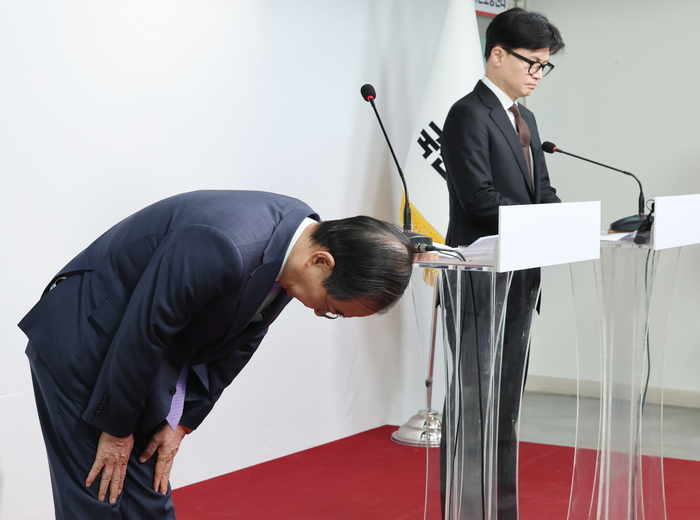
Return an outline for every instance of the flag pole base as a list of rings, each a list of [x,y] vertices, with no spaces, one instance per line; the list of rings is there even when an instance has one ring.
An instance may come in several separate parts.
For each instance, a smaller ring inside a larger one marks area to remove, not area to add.
[[[420,410],[417,414],[413,416],[403,425],[391,435],[391,440],[400,444],[417,447],[440,447],[442,417],[437,411],[431,410],[426,414],[426,410]]]

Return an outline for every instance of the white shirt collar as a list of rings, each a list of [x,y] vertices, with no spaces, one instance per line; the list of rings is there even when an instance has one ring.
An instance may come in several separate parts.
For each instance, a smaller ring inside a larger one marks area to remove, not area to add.
[[[509,109],[515,104],[510,97],[497,86],[488,78],[485,75],[482,79],[482,82],[495,94],[499,101],[502,105],[511,123],[517,132],[517,126],[515,120],[515,116]]]
[[[277,276],[276,281],[278,282],[287,262],[289,256],[295,244],[305,229],[311,224],[317,222],[307,217],[302,222],[295,232],[287,249],[285,255],[281,268]],[[263,320],[262,311],[265,309],[274,301],[282,290],[280,285],[276,283],[276,288],[273,284],[274,289],[270,291],[254,316],[251,320],[253,322],[258,322]]]
[[[503,106],[505,110],[508,110],[514,103],[512,99],[503,91],[491,81],[488,77],[484,76],[482,79],[482,81],[497,97],[500,102]]]
[[[276,279],[278,281],[286,265],[289,256],[295,244],[298,240],[305,229],[310,225],[316,223],[316,221],[307,217],[302,222],[299,226],[294,234],[290,243],[287,249],[279,272]]]

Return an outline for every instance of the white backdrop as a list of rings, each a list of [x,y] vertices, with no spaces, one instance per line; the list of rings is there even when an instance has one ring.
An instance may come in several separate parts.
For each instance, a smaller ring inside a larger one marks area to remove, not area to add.
[[[414,129],[446,3],[442,0],[271,0],[107,2],[30,0],[0,3],[0,173],[0,237],[4,246],[0,260],[4,293],[0,306],[0,509],[1,519],[43,519],[51,517],[50,485],[24,350],[26,339],[16,326],[56,271],[107,227],[148,203],[179,192],[204,188],[260,189],[285,193],[305,200],[326,219],[362,213],[397,221],[401,188],[371,108],[359,96],[359,86],[370,81],[378,90],[377,102],[399,158],[404,159]],[[172,477],[177,487],[385,424],[403,422],[422,406],[424,373],[410,298],[386,316],[330,322],[293,302],[277,321],[257,354],[199,430],[185,440]],[[670,9],[650,0],[568,2],[528,0],[529,8],[545,12],[561,29],[568,49],[554,61],[558,67],[526,102],[537,115],[541,136],[566,150],[635,172],[643,180],[647,196],[699,193],[696,88],[699,72],[692,64],[692,39],[700,4],[683,0]],[[565,266],[546,272],[542,315],[535,323],[529,381],[539,377],[574,378],[571,294]],[[672,389],[700,396],[697,317],[700,313],[698,246],[682,252],[665,382]],[[563,156],[549,157],[551,178],[564,201],[603,200],[603,223],[631,214],[637,206],[634,180]]]
[[[692,48],[696,23],[700,13],[700,2],[681,0],[669,5],[650,0],[590,0],[572,3],[555,0],[527,0],[527,9],[545,13],[559,28],[566,43],[564,52],[551,58],[556,67],[526,102],[536,115],[541,139],[553,142],[563,150],[635,173],[642,181],[646,198],[700,193],[700,148],[697,143],[700,106],[696,101],[700,70],[688,61],[687,54],[673,50]],[[700,408],[700,380],[696,375],[700,362],[700,268],[700,246],[694,245],[681,250],[669,330],[666,365],[653,367],[656,373],[665,368],[665,402]],[[528,384],[537,382],[538,377],[565,379],[551,385],[561,390],[575,388],[574,318],[568,265],[548,268],[544,281],[541,317],[535,321]],[[563,202],[602,200],[602,226],[619,218],[636,213],[639,188],[633,178],[560,154],[547,157],[551,180]],[[598,352],[588,352],[582,359],[581,379],[596,380]],[[700,213],[695,213],[693,225],[700,226]]]
[[[3,253],[0,258],[4,295],[0,304],[0,519],[43,519],[51,517],[50,483],[24,352],[26,340],[15,324],[31,308],[54,273],[109,226],[147,204],[176,193],[205,188],[270,190],[299,197],[327,219],[363,214],[398,222],[400,185],[371,107],[360,98],[359,86],[370,81],[378,91],[377,103],[399,158],[404,158],[423,94],[445,7],[443,1],[383,0],[118,1],[33,1],[0,3],[0,152],[3,188],[0,193]],[[251,363],[224,395],[211,417],[183,443],[171,480],[176,487],[304,449],[387,423],[400,424],[423,406],[423,370],[410,297],[385,316],[329,322],[293,301],[275,324]]]

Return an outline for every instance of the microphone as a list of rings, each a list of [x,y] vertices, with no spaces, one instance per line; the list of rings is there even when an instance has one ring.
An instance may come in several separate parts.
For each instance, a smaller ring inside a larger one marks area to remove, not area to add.
[[[369,102],[373,108],[390,151],[397,168],[403,187],[405,198],[405,203],[403,211],[403,229],[416,250],[419,253],[419,245],[432,246],[433,242],[431,238],[417,233],[412,232],[411,214],[409,198],[406,181],[403,173],[395,154],[378,112],[374,101],[376,98],[376,92],[374,88],[371,84],[365,84],[359,89],[364,100]]]
[[[374,107],[374,103],[373,101],[376,97],[376,92],[374,88],[371,84],[366,84],[361,87],[361,94],[364,100],[370,102]]]
[[[560,149],[552,142],[546,141],[541,146],[543,151],[550,154],[557,152],[577,158],[633,177],[638,183],[640,191],[638,202],[638,214],[623,218],[611,223],[610,228],[613,231],[636,231],[645,220],[645,200],[642,185],[639,179],[633,173],[619,169],[588,159],[564,151]]]

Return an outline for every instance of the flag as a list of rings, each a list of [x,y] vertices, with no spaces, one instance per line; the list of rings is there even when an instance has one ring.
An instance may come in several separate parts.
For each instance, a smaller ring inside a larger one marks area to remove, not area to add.
[[[445,171],[440,150],[442,127],[450,107],[458,100],[471,91],[477,82],[484,74],[484,64],[477,24],[474,0],[449,0],[434,56],[429,78],[404,170],[409,193],[414,231],[431,237],[436,242],[444,243],[449,217],[449,203],[447,186],[444,178]]]

